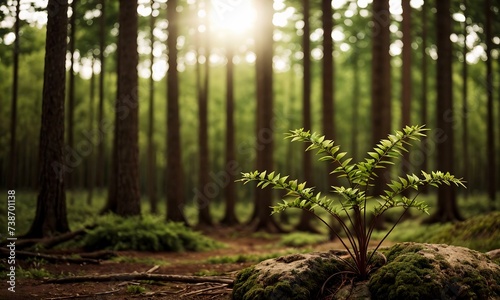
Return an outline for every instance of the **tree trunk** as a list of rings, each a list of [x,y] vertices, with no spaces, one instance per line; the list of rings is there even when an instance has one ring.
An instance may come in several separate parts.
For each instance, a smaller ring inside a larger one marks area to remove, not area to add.
[[[303,8],[303,19],[304,23],[302,39],[303,51],[304,55],[303,62],[303,107],[302,111],[303,123],[304,130],[311,130],[311,80],[310,37],[310,24],[309,20],[310,8],[309,0],[302,0]],[[311,153],[310,151],[303,151],[303,170],[304,178],[310,186],[314,186],[314,179],[313,177]],[[311,223],[314,217],[314,215],[307,211],[302,211],[299,222],[295,228],[296,230],[310,232],[318,232]],[[304,144],[304,150],[310,145]]]
[[[117,215],[126,216],[140,215],[140,201],[138,149],[138,80],[137,67],[138,63],[137,42],[138,21],[137,12],[137,0],[133,1],[129,0],[120,0],[118,48],[118,62],[119,66],[118,71],[118,89],[116,107],[116,116],[117,156],[116,164],[117,172],[114,178],[116,186],[116,191]]]
[[[389,0],[374,0],[372,5],[374,25],[372,29],[372,64],[371,87],[371,115],[372,137],[372,145],[376,145],[380,140],[386,138],[391,130],[391,91],[390,56],[389,52],[390,42],[390,32],[389,27],[390,23],[389,4]],[[372,191],[373,195],[382,195],[386,184],[390,176],[390,170],[387,165],[386,168],[378,170],[377,175]],[[377,228],[383,229],[383,218],[378,218]]]
[[[411,76],[412,62],[411,54],[412,50],[411,45],[412,40],[411,33],[411,11],[410,0],[402,0],[403,17],[402,24],[403,40],[402,57],[402,93],[401,97],[402,103],[402,124],[401,128],[412,125],[411,122],[411,108],[412,86],[412,80]],[[402,171],[403,177],[406,174],[410,174],[412,163],[410,160],[410,152],[403,152]],[[410,189],[403,191],[402,195],[408,197],[410,196]],[[408,217],[411,212],[407,212],[404,216]]]
[[[466,57],[468,52],[467,48],[467,44],[464,39],[463,51],[462,74],[462,140],[462,149],[463,153],[462,157],[463,169],[463,176],[466,181],[469,180],[469,158],[468,135],[468,106],[467,102],[468,92],[468,86],[467,82],[468,74],[467,62]],[[467,35],[467,2],[468,1],[464,0],[464,8],[463,12],[465,19],[463,26],[463,34],[465,38]],[[469,189],[465,189],[464,193],[467,199],[469,193]]]
[[[183,180],[184,176],[182,162],[181,142],[180,135],[179,102],[179,87],[177,65],[177,49],[176,49],[178,33],[178,13],[176,10],[177,4],[177,0],[170,0],[167,8],[168,32],[167,44],[168,54],[167,89],[167,143],[166,159],[167,163],[166,174],[166,183],[167,211],[166,220],[171,221],[187,223],[183,213],[184,201],[184,184]]]
[[[153,75],[153,71],[154,57],[153,53],[154,39],[155,17],[153,16],[155,0],[151,0],[151,4],[150,29],[150,43],[151,47],[150,60],[150,69],[149,92],[149,100],[148,121],[147,152],[148,168],[147,172],[148,176],[148,194],[150,205],[150,211],[153,215],[158,213],[158,201],[156,183],[156,174],[155,169],[156,153],[154,139],[154,95],[155,89]]]
[[[7,185],[9,189],[16,189],[17,158],[16,141],[17,135],[16,131],[17,123],[17,110],[18,88],[19,55],[20,49],[19,43],[20,17],[20,0],[16,0],[16,11],[14,29],[15,39],[14,43],[13,58],[13,70],[12,93],[11,112],[10,135],[10,147],[9,168],[8,185]]]
[[[99,88],[99,97],[97,127],[100,137],[97,148],[96,171],[96,188],[104,188],[104,173],[102,169],[104,165],[105,140],[106,132],[100,129],[100,125],[104,118],[104,87],[105,65],[105,58],[104,54],[105,46],[106,24],[106,19],[105,0],[100,0],[101,8],[101,15],[99,19],[99,55],[100,65]]]
[[[422,8],[422,13],[421,17],[422,25],[422,52],[421,50],[422,58],[422,63],[421,61],[422,69],[421,68],[422,76],[422,85],[421,108],[421,120],[422,124],[428,124],[428,98],[427,100],[428,87],[427,57],[426,49],[427,47],[427,10],[428,4],[424,1]],[[422,159],[421,164],[419,168],[427,172],[428,170],[428,157],[427,150],[428,142],[427,136],[423,136],[421,140],[422,154]],[[426,194],[428,193],[428,186],[426,185],[421,188],[421,193]]]
[[[234,93],[233,52],[232,41],[228,41],[226,48],[226,59],[227,57],[226,71],[226,125],[225,162],[227,178],[228,178],[225,190],[225,202],[226,204],[224,217],[221,222],[223,224],[229,226],[237,225],[239,223],[235,211],[236,200],[237,196],[235,182],[237,175],[230,166],[237,165],[235,143],[235,133],[234,110]]]
[[[389,27],[390,23],[389,4],[388,0],[374,0],[372,5],[374,26],[372,30],[372,63],[371,96],[372,100],[371,111],[372,139],[372,145],[377,144],[380,140],[386,138],[391,130],[391,88],[390,65],[390,56],[389,52],[390,40],[390,34]],[[386,182],[390,172],[389,167],[377,173],[379,177],[375,182],[372,192],[376,195],[382,194]]]
[[[69,52],[71,56],[70,62],[69,79],[68,102],[68,109],[67,122],[68,126],[67,137],[67,142],[69,149],[74,150],[74,122],[75,100],[75,71],[74,67],[75,39],[76,27],[75,23],[76,17],[76,8],[77,0],[72,0],[71,6],[72,12],[70,19],[70,27],[69,48]],[[72,195],[72,191],[74,188],[76,168],[71,172],[67,172],[67,177],[66,190],[71,192],[69,193],[70,203],[74,203],[74,198]]]
[[[485,0],[485,12],[486,22],[485,27],[486,49],[486,55],[487,57],[486,62],[487,72],[486,76],[487,102],[487,158],[488,197],[490,201],[490,210],[496,210],[496,185],[495,172],[496,164],[495,162],[496,158],[494,130],[494,125],[493,88],[493,80],[492,59],[491,52],[493,47],[492,40],[492,28],[491,21],[492,17],[491,6],[491,0]]]
[[[335,68],[333,54],[333,40],[331,36],[333,28],[333,17],[332,2],[327,0],[322,0],[321,2],[323,15],[322,16],[323,38],[323,50],[324,54],[323,58],[322,75],[322,121],[323,133],[327,139],[336,139],[335,128],[334,110],[335,102],[334,96],[335,84]],[[336,166],[329,166],[326,170],[327,174],[326,175],[329,180],[327,180],[329,186],[336,184],[335,176],[330,174]]]
[[[259,42],[256,42],[257,52],[257,60],[259,65],[260,71],[257,75],[258,79],[258,102],[261,106],[257,111],[258,115],[257,148],[257,160],[262,170],[272,171],[273,167],[273,126],[272,122],[273,118],[273,22],[273,3],[266,0],[257,0],[257,8],[261,15],[261,30],[258,34]],[[254,230],[264,230],[270,232],[278,232],[283,231],[271,216],[271,210],[273,191],[270,187],[260,190],[256,199],[257,219],[255,223]]]
[[[452,119],[453,121],[452,76],[452,46],[449,38],[451,31],[450,0],[442,0],[436,2],[437,40],[437,52],[438,56],[437,65],[437,133],[436,138],[438,141],[437,152],[437,169],[444,172],[454,173],[454,137]],[[428,222],[448,222],[462,219],[458,211],[456,200],[456,189],[452,186],[441,186],[438,191],[438,207],[436,213],[431,216]]]
[[[358,155],[359,149],[358,150],[359,125],[359,113],[360,91],[360,79],[359,56],[359,49],[353,49],[352,59],[353,59],[353,87],[352,116],[351,146],[352,155],[353,161],[358,161]]]
[[[66,169],[63,152],[64,142],[65,63],[67,43],[67,29],[68,21],[67,14],[68,4],[67,0],[48,0],[48,18],[46,40],[44,76],[41,128],[40,132],[39,155],[40,168],[39,177],[39,191],[35,218],[29,231],[25,236],[30,238],[51,236],[69,231],[66,208],[64,185],[64,180]]]
[[[198,99],[199,109],[198,113],[199,121],[199,168],[198,189],[199,193],[204,193],[210,183],[209,171],[210,169],[208,140],[208,101],[209,87],[210,65],[210,32],[209,28],[210,5],[209,1],[204,1],[206,14],[205,16],[204,53],[205,58],[203,84],[198,86]],[[198,218],[198,227],[202,228],[213,225],[210,214],[210,202],[214,199],[208,195],[201,194],[197,196]]]
[[[91,152],[87,159],[87,187],[88,191],[87,198],[87,205],[92,205],[94,185],[95,183],[95,165],[94,154]],[[92,59],[91,65],[92,71],[90,81],[90,95],[88,128],[88,132],[90,133],[94,132],[94,118],[95,83],[95,76],[94,67],[95,59],[93,56]]]

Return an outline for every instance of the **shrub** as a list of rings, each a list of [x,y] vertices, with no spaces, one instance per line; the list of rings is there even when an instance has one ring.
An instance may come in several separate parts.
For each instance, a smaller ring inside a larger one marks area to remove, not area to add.
[[[166,222],[158,218],[149,216],[145,217],[135,217],[123,218],[113,215],[107,215],[98,221],[99,226],[94,229],[89,231],[86,236],[82,239],[82,246],[88,250],[106,249],[115,250],[165,251],[203,251],[222,247],[222,244],[204,236],[201,233],[193,231],[180,223]]]
[[[320,161],[333,162],[337,167],[332,173],[338,177],[347,179],[347,184],[343,186],[332,186],[333,192],[341,197],[331,198],[314,192],[314,188],[306,187],[306,182],[300,183],[296,180],[289,180],[287,176],[264,170],[245,173],[240,181],[247,183],[251,181],[257,181],[257,187],[265,188],[267,186],[287,191],[286,196],[294,196],[294,201],[284,201],[273,208],[273,213],[281,212],[289,208],[297,208],[313,212],[318,219],[323,222],[340,241],[348,252],[354,263],[344,260],[350,271],[362,279],[366,279],[372,269],[371,264],[375,253],[385,239],[400,221],[407,210],[412,207],[428,214],[428,207],[425,203],[416,201],[417,194],[411,199],[401,194],[412,188],[418,191],[419,187],[425,185],[438,186],[444,184],[453,184],[463,186],[463,182],[450,174],[438,171],[429,173],[422,171],[420,176],[410,174],[390,180],[382,194],[374,194],[370,188],[378,178],[377,170],[385,168],[396,160],[402,158],[402,153],[408,151],[407,147],[411,141],[418,141],[424,136],[425,126],[407,126],[401,131],[397,131],[386,139],[381,140],[362,162],[351,163],[352,158],[346,158],[346,152],[340,152],[340,148],[331,140],[327,140],[324,136],[301,129],[291,131],[287,137],[293,141],[301,141],[310,144],[306,151],[316,150]],[[379,243],[373,252],[368,253],[368,247],[373,231],[378,220],[386,211],[393,208],[404,208],[403,212]],[[339,223],[346,236],[342,237],[319,215],[314,212],[316,208],[325,210],[329,214]],[[367,206],[369,202],[373,203],[373,219],[367,218]]]

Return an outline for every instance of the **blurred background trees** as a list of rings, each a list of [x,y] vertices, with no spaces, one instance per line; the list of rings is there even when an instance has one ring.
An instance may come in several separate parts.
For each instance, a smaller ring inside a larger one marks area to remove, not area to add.
[[[325,192],[331,182],[323,166],[302,153],[302,149],[281,141],[286,131],[301,127],[322,132],[339,143],[357,159],[377,141],[402,124],[424,124],[433,129],[428,138],[402,165],[394,167],[391,172],[416,169],[452,171],[467,180],[468,195],[487,194],[493,207],[497,207],[500,163],[500,103],[498,94],[500,29],[498,18],[500,3],[495,0],[467,1],[462,0],[434,1],[343,0],[339,1],[288,0],[254,1],[139,0],[134,13],[137,17],[137,87],[137,109],[138,158],[137,189],[151,199],[151,211],[157,211],[159,201],[167,201],[167,219],[186,222],[183,212],[184,205],[200,204],[200,225],[211,225],[213,216],[208,208],[215,203],[228,204],[224,223],[236,224],[236,217],[231,208],[235,201],[255,202],[253,227],[274,231],[280,230],[278,222],[269,216],[269,206],[277,195],[270,190],[257,191],[251,187],[232,186],[241,170],[274,169],[309,181]],[[117,166],[112,164],[116,105],[124,95],[120,90],[120,68],[119,55],[119,1],[75,0],[69,2],[66,66],[68,77],[64,155],[70,191],[107,189],[115,180]],[[39,190],[42,163],[39,156],[47,10],[43,1],[9,0],[0,4],[0,137],[0,188]],[[452,206],[455,190],[439,193],[439,220],[459,219]],[[306,214],[299,227],[310,231]],[[115,146],[128,148],[127,143]]]

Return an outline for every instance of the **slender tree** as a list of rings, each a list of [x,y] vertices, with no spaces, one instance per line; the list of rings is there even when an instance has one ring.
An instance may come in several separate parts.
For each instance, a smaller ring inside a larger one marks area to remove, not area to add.
[[[257,96],[258,100],[257,119],[257,162],[261,170],[266,170],[270,172],[273,168],[273,128],[272,124],[273,114],[273,12],[273,3],[266,0],[257,0],[257,9],[260,13],[261,17],[260,27],[257,34],[256,48],[257,58],[256,62],[258,71],[257,76]],[[256,198],[257,218],[254,227],[255,230],[264,230],[270,232],[280,232],[282,230],[271,216],[271,209],[273,190],[269,188],[264,188],[258,193]]]
[[[166,181],[167,211],[166,220],[187,223],[183,213],[184,201],[184,183],[183,181],[184,175],[182,163],[182,158],[180,132],[179,103],[179,87],[177,65],[177,51],[178,23],[177,0],[169,0],[167,6],[168,33],[167,44],[168,56],[167,87],[167,143],[166,159],[167,163],[166,174]]]
[[[492,18],[491,4],[491,0],[484,0],[485,18],[486,19],[485,26],[486,50],[486,62],[487,74],[486,72],[487,108],[487,157],[488,161],[487,166],[488,190],[488,197],[490,201],[490,209],[495,211],[496,207],[495,201],[496,195],[496,187],[495,170],[496,164],[495,162],[496,158],[494,130],[494,124],[493,117],[494,119],[493,102],[493,79],[492,58],[491,53],[493,44],[492,43],[492,26],[491,22]]]
[[[226,47],[226,57],[227,61],[226,68],[226,131],[225,154],[225,165],[228,169],[236,163],[235,131],[234,112],[234,74],[233,70],[234,66],[233,61],[234,56],[232,42],[228,40]],[[237,197],[235,181],[236,177],[234,173],[228,170],[227,174],[228,178],[227,185],[224,191],[225,201],[225,211],[224,216],[221,222],[223,224],[229,226],[237,225],[239,223],[235,212],[235,208]]]
[[[75,46],[76,24],[76,14],[77,0],[72,0],[71,4],[71,8],[72,12],[69,22],[70,22],[70,27],[69,44],[68,46],[71,59],[70,60],[69,80],[68,93],[68,103],[67,122],[68,126],[67,137],[67,144],[70,149],[74,149],[74,122],[75,100]],[[74,187],[75,177],[76,172],[68,172],[67,177],[66,190],[72,191]],[[71,203],[75,200],[70,192],[70,201]]]
[[[468,92],[468,86],[467,82],[468,78],[468,66],[466,57],[467,57],[468,50],[466,41],[467,33],[467,5],[468,7],[467,0],[463,1],[464,8],[463,12],[465,19],[463,23],[463,30],[464,42],[462,50],[463,59],[462,66],[462,146],[463,156],[462,160],[463,166],[463,175],[466,181],[469,176],[469,163],[468,128],[468,106],[467,102]],[[468,189],[465,189],[465,196],[468,197],[469,191]]]
[[[26,237],[42,237],[55,235],[69,231],[64,188],[64,179],[65,165],[63,152],[64,144],[64,129],[65,73],[65,63],[67,43],[68,23],[67,13],[68,7],[68,0],[49,0],[47,8],[48,14],[45,53],[45,59],[41,127],[40,131],[39,156],[40,167],[39,172],[39,192],[37,200],[36,216]]]
[[[105,48],[106,26],[106,4],[105,0],[101,0],[99,1],[101,8],[101,14],[99,18],[99,57],[100,65],[99,88],[99,93],[98,114],[97,125],[99,126],[100,122],[104,120],[104,93],[105,85],[104,87],[105,67],[105,57],[104,52]],[[104,188],[104,173],[102,169],[104,165],[104,160],[106,132],[98,132],[101,136],[97,146],[96,169],[96,188]]]
[[[353,49],[353,53],[352,57],[353,61],[353,87],[352,118],[351,145],[352,157],[357,162],[359,149],[358,145],[359,127],[359,113],[360,91],[360,78],[359,55],[359,49]]]
[[[204,1],[204,8],[206,13],[205,18],[204,51],[205,60],[204,67],[204,74],[202,86],[198,86],[198,102],[199,108],[198,112],[199,122],[199,136],[198,140],[199,144],[199,176],[198,181],[199,187],[199,191],[203,192],[210,182],[209,172],[210,168],[208,138],[208,102],[209,88],[210,66],[210,22],[209,18],[210,14],[210,5],[209,1]],[[210,200],[209,198],[197,196],[198,216],[198,226],[203,227],[212,226],[213,224],[210,214]]]
[[[332,2],[328,0],[321,0],[322,16],[323,40],[323,49],[322,80],[322,122],[323,132],[328,139],[335,139],[334,116],[334,107],[335,69],[333,55],[333,39],[331,38],[333,29],[333,15]],[[327,170],[327,175],[330,179],[335,177],[328,174],[332,171],[332,167]],[[330,185],[334,184],[330,181]]]
[[[95,57],[92,55],[91,67],[92,71],[90,81],[90,86],[89,109],[88,128],[88,132],[94,132],[94,123],[95,115],[94,117],[95,95],[95,73],[94,69],[95,61]],[[92,205],[94,187],[95,183],[95,162],[94,155],[92,152],[87,159],[87,187],[88,191],[87,198],[87,204]]]
[[[303,19],[304,23],[302,39],[302,44],[304,56],[303,61],[303,98],[302,96],[303,104],[302,110],[303,126],[305,130],[311,130],[311,59],[310,55],[311,51],[310,46],[310,24],[309,20],[310,10],[310,5],[309,0],[302,0],[303,10]],[[303,151],[303,172],[305,181],[310,185],[314,186],[313,169],[311,155],[311,151]],[[300,231],[317,232],[311,223],[311,222],[315,216],[308,211],[303,209],[299,222],[295,228],[295,229]],[[306,144],[304,150],[309,146]]]
[[[427,59],[427,55],[426,51],[427,45],[427,21],[428,23],[427,12],[428,2],[424,1],[422,5],[421,15],[422,31],[422,38],[421,51],[422,59],[421,63],[422,81],[421,109],[421,120],[422,124],[428,124],[428,100],[427,96],[428,90],[428,82]],[[420,167],[423,171],[428,171],[428,155],[427,151],[423,151],[422,154],[423,155]],[[421,142],[423,149],[427,149],[427,136],[423,136]],[[424,194],[428,194],[428,186],[426,185],[421,188],[421,192]]]
[[[13,71],[12,92],[11,113],[10,136],[10,153],[8,185],[9,189],[14,189],[16,185],[17,152],[16,145],[16,141],[17,135],[16,131],[17,123],[17,110],[18,88],[19,54],[20,50],[19,43],[20,35],[19,37],[20,25],[20,0],[16,0],[16,7],[14,29],[15,39],[13,45]]]
[[[453,119],[452,78],[452,47],[450,38],[451,30],[450,0],[441,0],[436,2],[437,50],[438,57],[437,64],[437,127],[440,132],[437,150],[437,169],[454,174],[454,137],[452,119]],[[463,219],[459,213],[456,200],[456,191],[454,187],[450,186],[442,186],[438,192],[438,196],[437,211],[429,218],[428,222],[449,222]]]
[[[117,147],[115,151],[116,159],[116,173],[114,177],[116,189],[115,194],[117,204],[116,209],[117,214],[123,216],[140,215],[140,207],[139,173],[138,160],[138,80],[137,67],[138,63],[137,42],[138,23],[137,8],[137,0],[133,1],[129,0],[120,0],[118,47],[118,88],[115,114],[116,114],[115,126],[116,142]]]
[[[411,55],[412,51],[411,44],[412,40],[411,33],[411,11],[410,0],[402,0],[402,18],[403,16],[402,24],[403,40],[402,55],[402,93],[401,97],[402,103],[402,128],[412,125],[411,122],[411,113],[412,73],[411,71],[412,67],[412,59]],[[411,170],[411,165],[409,152],[405,152],[403,155],[402,166],[402,174],[409,174]],[[410,190],[406,190],[403,194],[405,196],[409,196]]]
[[[150,59],[150,68],[149,91],[149,99],[148,122],[147,151],[148,171],[147,169],[148,179],[148,194],[150,205],[150,210],[152,214],[158,213],[158,200],[156,182],[155,161],[156,163],[156,148],[153,136],[154,136],[154,100],[155,88],[153,76],[154,56],[154,45],[155,39],[154,35],[155,23],[154,9],[155,4],[155,0],[151,0],[151,15],[149,20],[150,32],[150,44],[151,48]]]
[[[372,144],[378,143],[381,139],[385,138],[391,130],[391,89],[390,56],[389,52],[390,42],[390,32],[389,27],[390,23],[389,0],[373,0],[372,6],[373,14],[372,18],[374,25],[372,29],[372,64],[371,87],[371,115],[372,137]],[[382,195],[389,169],[383,169],[383,172],[378,172],[379,177],[375,184],[373,193]]]

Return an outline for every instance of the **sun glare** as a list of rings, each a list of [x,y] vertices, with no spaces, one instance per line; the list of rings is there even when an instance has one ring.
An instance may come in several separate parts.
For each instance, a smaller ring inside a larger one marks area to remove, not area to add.
[[[214,30],[224,30],[240,34],[249,31],[254,25],[256,18],[256,12],[250,0],[235,0],[231,1],[223,0],[212,0],[211,15],[214,25]]]

